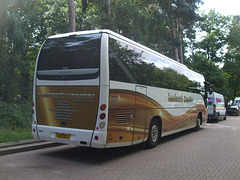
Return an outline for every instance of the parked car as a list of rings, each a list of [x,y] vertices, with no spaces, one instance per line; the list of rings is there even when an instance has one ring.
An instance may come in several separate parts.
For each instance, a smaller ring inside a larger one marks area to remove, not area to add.
[[[240,108],[239,105],[235,104],[232,105],[227,108],[227,114],[230,115],[235,115],[239,116],[240,112]]]
[[[208,95],[208,106],[207,104],[208,110],[208,122],[212,120],[216,121],[217,122],[221,119],[226,120],[226,112],[225,101],[223,95],[215,92],[210,93]]]

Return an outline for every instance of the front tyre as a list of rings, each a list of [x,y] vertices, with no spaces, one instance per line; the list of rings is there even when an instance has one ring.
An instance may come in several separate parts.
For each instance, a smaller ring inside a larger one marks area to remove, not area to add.
[[[218,123],[219,121],[219,114],[218,112],[215,122]]]
[[[160,138],[160,131],[161,133],[160,127],[158,122],[153,120],[154,121],[151,121],[149,128],[149,132],[147,141],[146,142],[146,148],[153,148],[157,146],[155,145],[157,145]]]
[[[225,115],[223,119],[224,120],[228,119],[227,118],[227,114],[225,112]]]

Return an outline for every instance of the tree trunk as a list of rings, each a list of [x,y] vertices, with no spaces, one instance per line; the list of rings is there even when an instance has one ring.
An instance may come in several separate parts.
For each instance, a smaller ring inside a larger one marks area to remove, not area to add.
[[[110,4],[110,0],[105,0],[106,9],[106,13],[110,18],[111,16]]]
[[[173,47],[174,59],[179,62],[178,50],[174,42]],[[174,25],[174,23],[172,19],[171,21],[171,31],[173,38],[176,38],[175,30]]]
[[[170,22],[170,31],[172,35],[173,38],[176,38],[175,28],[174,27],[174,22],[173,17],[169,12],[168,15]],[[173,44],[173,51],[174,59],[179,62],[178,51],[177,47],[176,46],[174,42]]]
[[[170,5],[174,2],[172,1],[173,0],[169,1],[169,5],[167,10],[166,10],[168,17],[170,21],[170,32],[172,35],[173,39],[177,38],[176,37],[176,34],[174,24],[174,17],[172,13],[172,8],[174,8]],[[173,42],[173,55],[175,60],[179,62],[178,50],[175,44],[175,42]]]
[[[87,0],[82,0],[82,10],[84,14],[87,8],[87,3],[88,5]]]
[[[68,0],[68,4],[69,18],[69,32],[75,32],[75,13],[74,4],[74,0]]]
[[[179,16],[177,19],[178,27],[178,36],[180,44],[179,45],[179,53],[180,61],[179,59],[180,63],[184,64],[184,58],[183,47],[182,32],[182,27]]]

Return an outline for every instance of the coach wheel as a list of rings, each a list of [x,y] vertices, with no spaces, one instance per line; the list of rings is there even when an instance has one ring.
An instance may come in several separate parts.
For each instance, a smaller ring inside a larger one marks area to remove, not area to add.
[[[196,125],[195,130],[198,131],[200,130],[201,119],[199,115],[196,122]]]
[[[160,136],[160,130],[159,123],[156,121],[151,121],[149,128],[149,132],[148,137],[146,144],[147,149],[148,148],[152,148],[156,146],[159,140]]]

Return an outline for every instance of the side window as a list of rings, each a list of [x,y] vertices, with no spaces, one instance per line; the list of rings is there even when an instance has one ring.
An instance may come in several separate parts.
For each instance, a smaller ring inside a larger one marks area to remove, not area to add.
[[[122,42],[118,41],[117,41],[114,39],[110,38],[109,47],[109,64],[110,76],[110,80],[120,81],[125,82],[133,83],[137,83],[137,82],[133,75],[133,62],[138,60],[137,59],[139,58],[139,54],[134,53],[134,51],[130,49],[130,47]]]
[[[117,41],[114,39],[110,38],[109,54],[109,58],[110,80],[123,81],[121,82],[137,83],[147,85],[152,85],[151,82],[152,82],[150,78],[155,68],[155,67],[152,62],[150,64],[146,62],[147,56],[147,54],[141,50],[132,46],[121,41]]]
[[[130,45],[122,41],[110,38],[109,43],[109,58],[110,80],[112,80],[124,82],[135,83],[157,87],[193,92],[197,91],[198,83],[190,80],[185,75],[181,74],[175,70],[174,65],[164,60],[157,56],[151,54],[146,51],[141,50],[141,49]]]

